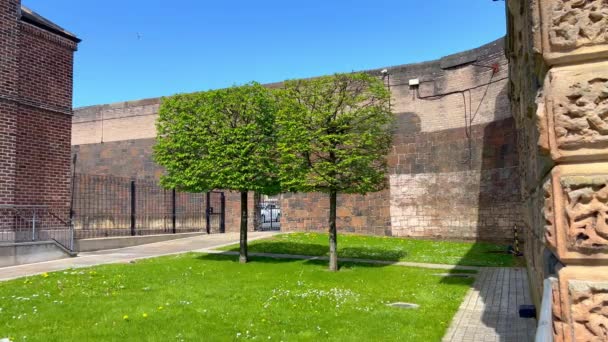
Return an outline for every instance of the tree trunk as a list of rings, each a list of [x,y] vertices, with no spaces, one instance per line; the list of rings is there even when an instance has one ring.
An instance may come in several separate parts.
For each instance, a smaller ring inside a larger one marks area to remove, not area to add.
[[[330,254],[329,265],[329,271],[338,271],[337,252],[337,234],[336,221],[337,199],[337,191],[330,191],[330,203],[329,226],[329,250]]]
[[[244,190],[241,194],[241,210],[240,233],[240,252],[239,259],[240,263],[247,263],[248,259],[247,246],[247,230],[248,208],[248,192]]]

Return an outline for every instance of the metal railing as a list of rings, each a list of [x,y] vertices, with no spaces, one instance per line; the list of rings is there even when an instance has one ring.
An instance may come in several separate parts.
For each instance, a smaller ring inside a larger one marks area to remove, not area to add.
[[[213,229],[215,221],[208,218],[210,214],[205,209],[216,197],[204,193],[187,193],[163,188],[155,180],[137,179],[100,175],[75,174],[74,178],[72,219],[76,239],[121,236],[129,236],[159,234],[169,234],[206,231],[209,233],[218,231]],[[219,211],[219,203],[214,214],[223,214],[223,209]]]
[[[69,221],[63,219],[48,206],[42,205],[0,205],[0,242],[18,243],[22,242],[43,241],[54,241],[69,251],[74,251],[74,231],[72,226]]]

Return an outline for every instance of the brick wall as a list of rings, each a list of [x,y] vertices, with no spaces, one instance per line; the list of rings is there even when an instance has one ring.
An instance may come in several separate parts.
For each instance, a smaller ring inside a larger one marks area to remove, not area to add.
[[[388,68],[390,79],[385,76],[385,83],[390,86],[393,95],[392,104],[397,117],[392,151],[388,157],[390,169],[388,190],[363,196],[348,195],[340,196],[337,228],[350,232],[426,238],[439,238],[496,241],[507,241],[513,238],[513,225],[521,225],[516,134],[506,90],[508,65],[504,56],[502,41],[496,41],[480,48],[429,62]],[[326,230],[328,216],[328,197],[321,194],[288,194],[282,200],[282,226],[289,230]],[[418,89],[409,86],[408,81],[416,77],[421,81]],[[380,76],[379,69],[370,72]]]
[[[16,139],[15,135],[16,123],[16,114],[18,111],[18,103],[12,100],[18,96],[18,90],[17,85],[19,76],[18,71],[19,67],[18,62],[18,14],[20,3],[16,0],[2,0],[0,3],[0,76],[0,120],[0,162],[0,204],[12,204],[14,199],[15,177],[15,159],[16,155],[15,150]]]
[[[72,139],[73,145],[92,144],[107,142],[127,141],[140,139],[155,138],[156,133],[155,122],[157,116],[160,100],[157,98],[149,99],[112,104],[85,107],[77,109],[74,116],[73,121],[74,128],[72,132]]]
[[[338,194],[337,205],[337,226],[340,231],[362,234],[385,235],[391,235],[391,222],[388,189],[380,192],[370,194],[366,196],[343,194]],[[281,209],[281,226],[283,231],[327,231],[329,212],[329,198],[327,194],[316,193],[306,194],[289,194],[282,194],[280,201]]]
[[[504,56],[502,39],[479,48],[430,62],[386,68],[391,76],[383,78],[392,93],[392,107],[397,116],[393,148],[389,158],[391,170],[387,183],[391,186],[384,191],[366,196],[339,195],[338,226],[340,230],[369,234],[461,239],[506,240],[511,238],[513,225],[519,223],[516,136],[506,92],[508,64]],[[159,98],[75,109],[73,124],[73,150],[79,154],[78,171],[85,173],[158,177],[163,171],[151,160]],[[326,230],[329,202],[325,194],[282,194],[282,230]],[[239,194],[228,194],[227,207],[235,213],[227,215],[227,230],[238,229]],[[408,80],[419,77],[421,83],[419,90],[409,87]],[[381,69],[367,71],[381,78]]]
[[[105,143],[75,145],[72,147],[73,153],[77,154],[76,173],[103,175],[111,175],[121,177],[131,177],[136,176],[140,178],[155,179],[159,179],[163,172],[163,169],[153,161],[153,146],[155,141],[155,138],[140,139],[104,142]]]
[[[72,76],[73,54],[77,46],[78,39],[74,37],[67,37],[42,26],[37,26],[22,19],[20,1],[10,0],[0,0],[0,83],[0,169],[0,204],[37,205],[45,204],[54,208],[65,217],[68,213],[70,192],[70,146],[72,103]]]
[[[471,127],[468,138],[464,128],[458,128],[414,135],[402,138],[396,145],[390,160],[393,170],[390,177],[391,187],[391,216],[394,235],[405,236],[491,240],[505,241],[512,238],[512,229],[514,224],[520,225],[519,195],[517,168],[516,137],[513,120],[509,118]]]

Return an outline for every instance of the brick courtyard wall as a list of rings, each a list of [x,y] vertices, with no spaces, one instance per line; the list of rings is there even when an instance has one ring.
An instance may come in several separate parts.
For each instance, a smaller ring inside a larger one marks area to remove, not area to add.
[[[503,41],[499,40],[479,48],[431,62],[386,68],[390,76],[383,79],[392,92],[392,104],[397,120],[392,151],[389,156],[390,172],[387,190],[365,196],[340,195],[338,199],[338,228],[343,231],[367,234],[436,238],[498,240],[503,241],[511,239],[513,226],[520,223],[516,136],[506,91],[508,65],[504,56]],[[78,172],[93,174],[135,175],[156,178],[164,171],[151,160],[159,98],[75,109],[73,123],[73,151],[78,154]],[[325,231],[327,226],[329,202],[325,194],[297,194],[281,195],[282,231]],[[227,194],[227,230],[238,230],[239,195]],[[409,87],[408,80],[419,77],[421,84],[418,90]],[[381,78],[381,69],[367,71]]]
[[[20,1],[0,0],[0,78],[0,154],[0,203],[5,204],[32,205],[48,205],[67,219],[70,196],[70,145],[72,105],[72,78],[73,54],[77,47],[76,38],[71,39],[24,21],[21,19]]]
[[[391,235],[391,224],[389,198],[389,190],[370,194],[366,196],[343,194],[338,194],[337,205],[337,226],[340,231],[352,233],[380,235]],[[281,228],[285,231],[310,231],[323,232],[327,231],[329,212],[329,198],[327,194],[316,193],[304,194],[294,194],[288,193],[282,195],[280,200],[281,210]]]
[[[520,218],[518,164],[516,134],[506,91],[508,67],[504,54],[502,41],[500,40],[480,48],[426,63],[387,68],[391,78],[384,78],[393,95],[393,109],[397,117],[392,151],[388,157],[390,169],[388,190],[366,196],[344,195],[338,198],[338,230],[368,234],[465,240],[508,241],[512,239],[514,225],[522,225]],[[282,228],[289,230],[327,230],[328,196],[321,194],[286,194],[282,201]],[[409,86],[408,81],[417,78],[422,82],[418,89]],[[381,75],[378,69],[371,74]]]

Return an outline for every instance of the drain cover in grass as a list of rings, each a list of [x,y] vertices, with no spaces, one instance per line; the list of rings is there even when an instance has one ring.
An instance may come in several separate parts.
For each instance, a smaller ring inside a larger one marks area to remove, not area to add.
[[[419,307],[419,305],[417,304],[401,302],[397,302],[393,303],[387,304],[388,306],[406,309],[418,309]]]

